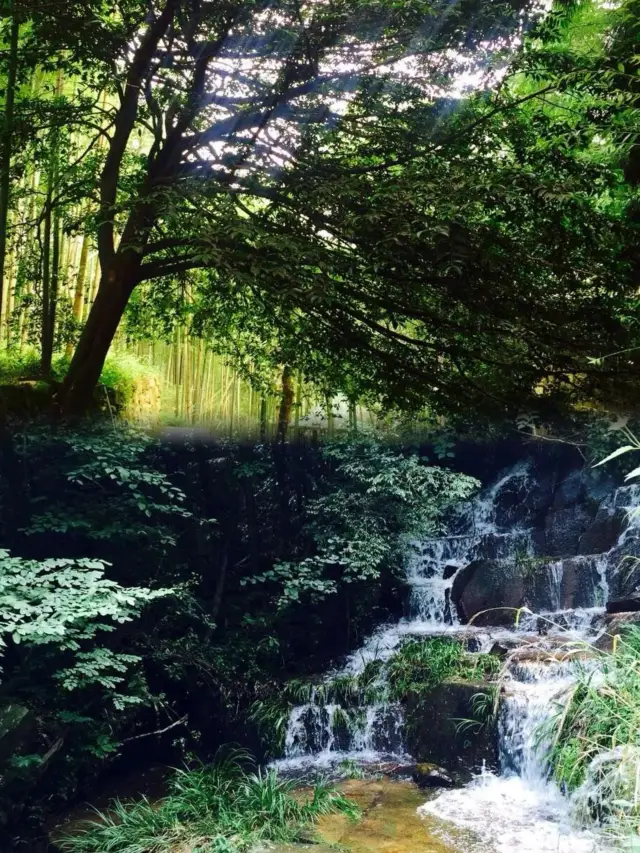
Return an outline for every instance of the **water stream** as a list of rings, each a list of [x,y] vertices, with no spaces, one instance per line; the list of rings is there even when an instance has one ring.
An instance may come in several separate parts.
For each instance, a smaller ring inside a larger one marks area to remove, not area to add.
[[[484,558],[510,562],[535,555],[534,537],[521,506],[531,484],[531,472],[524,462],[505,473],[473,500],[460,508],[451,521],[449,536],[412,544],[407,570],[408,596],[407,615],[397,623],[380,627],[358,651],[349,656],[340,670],[329,673],[325,679],[361,673],[370,661],[389,658],[406,636],[472,635],[476,651],[487,650],[498,641],[514,646],[536,643],[549,653],[573,639],[592,643],[602,630],[611,573],[619,561],[619,550],[628,537],[638,535],[640,521],[633,515],[611,552],[578,557],[578,569],[594,577],[593,589],[582,596],[584,607],[562,609],[563,560],[548,563],[545,589],[537,597],[548,605],[520,619],[517,628],[462,626],[450,595],[457,575],[474,560]],[[606,847],[595,832],[574,828],[571,802],[549,779],[545,756],[549,746],[540,739],[540,726],[556,712],[574,679],[574,664],[561,660],[541,661],[513,654],[503,689],[498,725],[500,772],[483,772],[464,787],[444,791],[418,809],[422,815],[437,819],[443,839],[464,830],[471,831],[480,846],[466,845],[462,853],[478,850],[504,853],[604,853]],[[334,765],[348,758],[366,761],[394,759],[408,760],[404,743],[402,709],[399,704],[378,702],[360,707],[342,707],[337,703],[322,704],[322,691],[292,711],[286,736],[285,755],[278,763],[284,771]],[[613,513],[640,505],[640,488],[623,486],[602,502],[601,511]]]

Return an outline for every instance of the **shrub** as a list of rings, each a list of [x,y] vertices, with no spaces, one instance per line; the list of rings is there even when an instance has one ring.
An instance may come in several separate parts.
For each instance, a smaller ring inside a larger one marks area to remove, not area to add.
[[[499,658],[489,654],[473,654],[466,652],[458,641],[444,638],[431,638],[423,640],[409,640],[403,644],[389,662],[387,666],[391,697],[395,699],[401,699],[412,693],[418,694],[436,686],[446,680],[454,678],[472,681],[485,679],[496,675],[500,667]]]

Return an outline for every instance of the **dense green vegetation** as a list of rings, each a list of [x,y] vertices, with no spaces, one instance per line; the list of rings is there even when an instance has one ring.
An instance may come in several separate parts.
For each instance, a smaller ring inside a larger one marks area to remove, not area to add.
[[[260,394],[293,393],[292,376],[313,383],[321,398],[336,392],[374,404],[434,409],[467,417],[474,411],[514,415],[531,408],[553,410],[584,401],[606,405],[631,402],[636,373],[637,193],[637,0],[615,5],[559,2],[545,15],[527,0],[427,4],[341,1],[330,6],[233,2],[226,5],[128,1],[115,8],[96,0],[62,10],[55,4],[13,0],[2,22],[1,74],[7,82],[0,185],[0,328],[7,347],[39,346],[45,378],[57,351],[72,356],[57,402],[67,414],[87,407],[113,340],[121,349],[144,340],[170,342],[164,374],[210,387],[209,350],[225,355]],[[489,88],[464,91],[464,79],[475,77]],[[191,417],[201,392],[184,404]]]
[[[629,627],[616,638],[614,653],[605,653],[597,661],[598,667],[586,667],[553,724],[554,740],[550,760],[555,778],[571,792],[581,788],[579,803],[585,821],[595,816],[606,823],[614,835],[628,839],[637,836],[638,807],[637,778],[639,762],[640,632],[637,627]]]
[[[379,622],[400,614],[411,538],[440,531],[447,512],[478,484],[440,464],[450,460],[453,436],[478,426],[532,429],[577,411],[637,409],[640,333],[640,7],[638,1],[558,0],[549,9],[532,0],[5,0],[0,18],[0,781],[8,792],[0,820],[10,846],[104,771],[152,742],[163,760],[209,759],[224,740],[246,743],[261,757],[282,739],[284,713],[311,688],[312,677],[355,646]],[[284,841],[325,808],[346,806],[320,789],[306,805],[271,774],[254,776],[232,763],[177,776],[170,797],[119,809],[69,850],[172,850],[176,827],[222,852],[247,847],[259,837]],[[385,666],[386,699],[401,701],[446,678],[494,675],[495,658],[469,655],[448,641],[406,642]],[[586,681],[576,693],[556,744],[559,778],[568,785],[585,776],[576,738],[596,738],[599,748],[619,736],[605,726],[600,741],[582,710],[598,710]],[[361,427],[375,418],[402,434],[402,418],[439,428],[428,458],[409,444],[386,445]],[[169,419],[181,423],[225,425],[226,437],[157,441],[125,421]],[[371,664],[357,680],[325,683],[330,697],[352,702],[380,691],[380,664]],[[254,423],[255,445],[239,442],[239,427]],[[321,414],[305,428],[300,417],[318,403]]]
[[[354,646],[375,623],[401,608],[403,568],[411,536],[437,532],[446,509],[474,490],[475,480],[432,465],[400,447],[392,450],[364,437],[315,445],[160,444],[122,425],[95,426],[78,431],[33,426],[3,437],[0,486],[1,536],[9,551],[1,551],[0,609],[3,638],[3,695],[14,707],[25,708],[35,727],[18,747],[4,778],[14,797],[15,821],[39,820],[39,811],[60,803],[128,748],[167,728],[159,750],[174,761],[192,750],[205,755],[223,740],[243,740],[263,749],[256,727],[256,704],[278,694],[284,681],[316,671]]]
[[[278,779],[274,770],[250,772],[247,768],[247,755],[232,754],[217,759],[213,765],[176,773],[171,780],[167,796],[156,804],[145,800],[129,803],[116,802],[110,811],[99,816],[99,821],[89,821],[85,828],[75,827],[73,834],[61,842],[61,849],[70,853],[174,853],[176,846],[191,849],[208,849],[218,851],[241,851],[250,849],[259,842],[280,842],[295,841],[303,830],[313,823],[319,816],[333,812],[343,812],[352,817],[357,817],[358,809],[339,793],[318,782],[310,792],[294,795],[295,782]]]

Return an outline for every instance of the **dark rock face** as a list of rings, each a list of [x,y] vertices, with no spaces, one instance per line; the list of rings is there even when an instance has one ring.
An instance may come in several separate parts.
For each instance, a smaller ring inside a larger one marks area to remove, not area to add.
[[[415,697],[408,702],[405,713],[407,745],[410,752],[420,762],[436,762],[452,769],[462,768],[474,772],[481,771],[484,761],[488,767],[497,767],[498,761],[496,725],[491,721],[465,725],[460,721],[472,721],[478,719],[478,712],[475,706],[475,698],[478,694],[487,693],[493,689],[490,685],[479,683],[446,681],[419,697]]]
[[[588,607],[598,604],[604,606],[605,600],[599,600],[602,594],[601,585],[601,577],[599,573],[599,564],[602,559],[600,555],[581,555],[560,560],[556,565],[556,570],[559,580],[557,601],[552,609],[564,610],[568,609]]]
[[[623,598],[611,599],[606,606],[607,613],[612,614],[616,614],[634,612],[640,612],[640,593]]]
[[[592,520],[592,514],[582,504],[569,507],[552,508],[546,517],[544,531],[545,553],[558,557],[567,557],[575,555],[578,551],[581,536],[584,534]]]
[[[447,787],[453,787],[455,783],[453,778],[442,768],[435,764],[422,762],[416,765],[412,775],[413,780],[420,788]]]
[[[623,529],[625,520],[625,513],[621,509],[607,506],[599,506],[595,516],[587,526],[579,538],[578,547],[578,554],[590,554],[603,553],[611,549],[617,541]]]
[[[525,476],[508,476],[503,468],[490,482],[498,485],[492,519],[496,527],[483,534],[472,561],[457,572],[450,594],[450,602],[461,622],[482,626],[513,625],[518,609],[525,606],[536,612],[567,610],[603,606],[607,583],[612,597],[623,598],[640,587],[640,560],[633,562],[624,558],[640,556],[640,527],[627,530],[628,509],[638,503],[637,488],[622,485],[608,472],[586,468],[583,461],[563,456],[561,449],[546,455],[533,450],[529,459],[524,452],[519,465],[524,465]]]
[[[461,621],[467,623],[472,620],[474,625],[480,626],[493,625],[510,625],[514,623],[517,609],[525,604],[525,589],[524,578],[516,565],[500,561],[484,560],[476,560],[458,574],[453,584],[451,596]]]

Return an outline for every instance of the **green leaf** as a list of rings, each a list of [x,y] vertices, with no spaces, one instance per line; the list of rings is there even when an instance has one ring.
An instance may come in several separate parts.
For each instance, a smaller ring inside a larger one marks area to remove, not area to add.
[[[622,455],[631,451],[635,451],[640,450],[640,448],[635,446],[630,445],[626,445],[618,448],[606,457],[591,467],[598,467]]]

